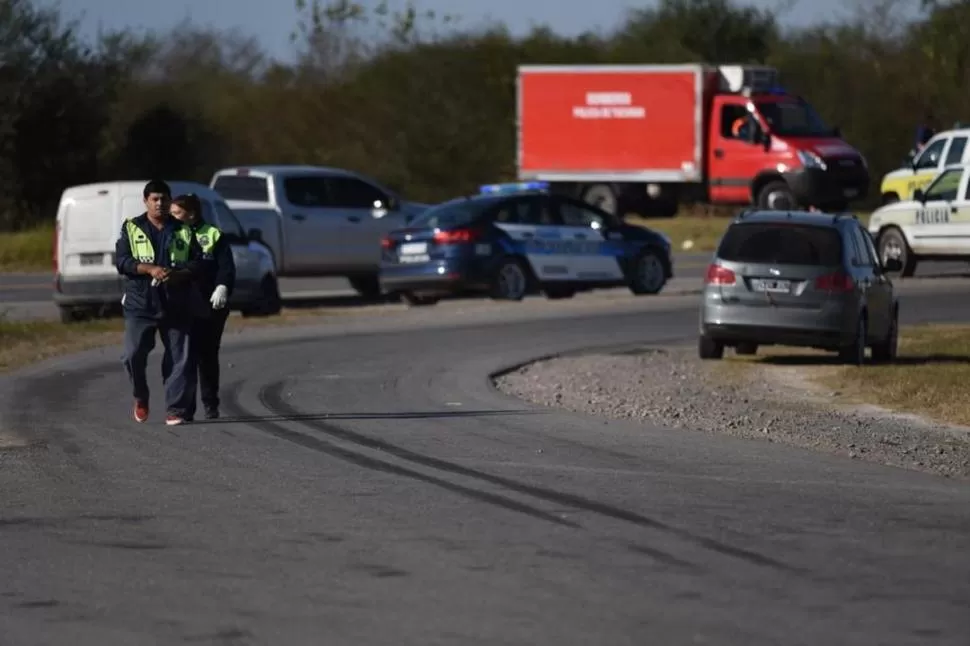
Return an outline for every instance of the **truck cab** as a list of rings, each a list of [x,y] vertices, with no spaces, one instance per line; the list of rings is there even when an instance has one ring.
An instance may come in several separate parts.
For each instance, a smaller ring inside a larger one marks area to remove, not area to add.
[[[716,204],[752,204],[763,209],[786,209],[812,205],[823,209],[842,210],[852,201],[865,198],[868,192],[869,176],[866,160],[856,149],[844,142],[838,129],[829,127],[806,100],[776,87],[740,85],[729,70],[722,70],[722,90],[711,94],[711,104],[707,154],[708,200]],[[744,76],[743,67],[737,76]]]

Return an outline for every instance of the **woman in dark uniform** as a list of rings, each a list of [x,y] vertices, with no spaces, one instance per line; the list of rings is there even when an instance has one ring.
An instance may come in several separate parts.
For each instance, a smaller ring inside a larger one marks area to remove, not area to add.
[[[229,313],[228,300],[233,291],[235,279],[235,267],[231,249],[228,242],[219,229],[203,220],[200,200],[195,194],[185,194],[172,199],[170,210],[171,215],[189,226],[202,250],[202,268],[197,284],[200,291],[209,300],[201,305],[202,311],[195,319],[190,332],[190,351],[197,360],[199,386],[206,419],[215,419],[219,417],[219,390],[220,376],[219,353],[221,340]],[[193,396],[189,419],[194,415],[196,402]]]

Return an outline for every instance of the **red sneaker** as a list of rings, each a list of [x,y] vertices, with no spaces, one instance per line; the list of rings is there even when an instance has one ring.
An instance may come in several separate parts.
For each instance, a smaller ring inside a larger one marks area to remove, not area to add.
[[[136,422],[141,423],[145,422],[148,418],[149,414],[149,408],[147,403],[136,401],[133,407],[133,416]]]
[[[166,425],[172,426],[177,425],[182,425],[185,421],[183,418],[177,415],[173,415],[169,414],[166,419]]]

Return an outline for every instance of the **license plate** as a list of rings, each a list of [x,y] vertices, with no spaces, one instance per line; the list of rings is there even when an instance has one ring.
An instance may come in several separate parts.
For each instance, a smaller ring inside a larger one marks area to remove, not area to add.
[[[403,264],[411,264],[429,262],[431,257],[427,254],[411,254],[409,255],[403,255],[399,256],[399,262]]]
[[[427,254],[427,242],[414,242],[412,243],[405,243],[400,246],[399,254],[403,256],[406,255],[412,255]]]
[[[853,198],[857,196],[860,190],[852,188],[846,188],[848,189],[844,189],[844,196],[847,198]]]
[[[80,263],[82,266],[101,265],[103,260],[103,254],[99,253],[85,253],[80,255]]]
[[[758,279],[752,279],[751,284],[752,290],[760,292],[781,293],[789,293],[791,289],[791,285],[790,281],[784,280]]]

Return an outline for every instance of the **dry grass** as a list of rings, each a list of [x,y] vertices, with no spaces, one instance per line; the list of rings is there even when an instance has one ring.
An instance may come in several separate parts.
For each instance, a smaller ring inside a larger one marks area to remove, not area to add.
[[[53,357],[105,346],[120,345],[124,323],[118,318],[65,324],[52,321],[11,321],[0,318],[0,372],[12,370]],[[236,313],[232,315],[227,325],[226,334],[231,335],[249,329],[272,326],[305,325],[336,316],[363,313],[381,305],[355,307],[323,307],[284,309],[280,316],[244,319]]]
[[[836,393],[840,400],[875,404],[894,411],[917,413],[942,422],[970,426],[970,397],[965,396],[970,382],[970,325],[926,325],[904,327],[901,331],[898,362],[888,365],[865,365],[860,367],[840,366],[834,354],[786,348],[760,348],[757,357],[727,357],[724,368],[729,371],[747,365],[800,367],[812,381]]]
[[[682,213],[673,218],[643,218],[633,215],[625,217],[627,223],[660,231],[670,237],[675,251],[692,252],[710,252],[714,250],[731,218],[739,209],[725,210],[708,214],[694,214]],[[868,223],[869,213],[858,213],[857,215],[864,223]]]
[[[54,224],[47,224],[30,230],[13,233],[0,233],[0,271],[8,272],[19,271],[49,271],[52,265]]]

